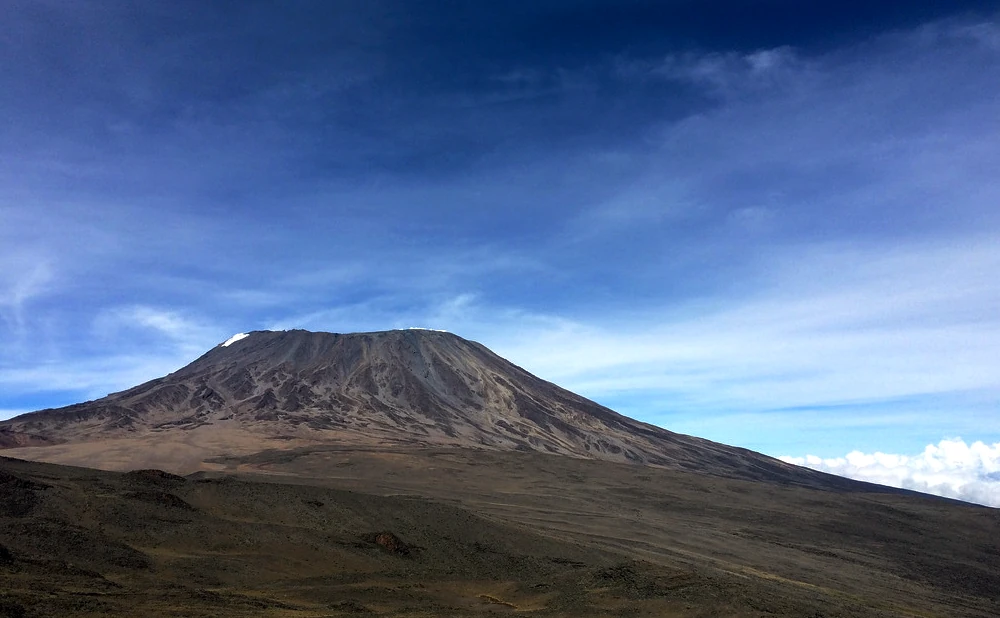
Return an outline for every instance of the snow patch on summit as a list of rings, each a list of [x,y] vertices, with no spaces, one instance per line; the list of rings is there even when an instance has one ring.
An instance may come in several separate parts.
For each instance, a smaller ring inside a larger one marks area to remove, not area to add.
[[[423,327],[409,327],[405,330],[419,330],[437,332],[441,332],[445,333],[450,332],[445,330],[427,328]]]
[[[234,343],[243,339],[249,336],[249,333],[237,333],[231,337],[221,344],[221,347],[227,347]]]

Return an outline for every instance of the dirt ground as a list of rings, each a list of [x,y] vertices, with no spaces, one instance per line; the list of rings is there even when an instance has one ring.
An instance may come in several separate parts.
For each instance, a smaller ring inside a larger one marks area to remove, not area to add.
[[[491,453],[457,449],[376,450],[326,447],[267,453],[215,462],[227,472],[202,472],[186,477],[156,472],[115,473],[0,458],[0,616],[474,616],[500,614],[551,616],[1000,616],[1000,511],[898,493],[848,492],[734,480],[698,474],[527,453]]]

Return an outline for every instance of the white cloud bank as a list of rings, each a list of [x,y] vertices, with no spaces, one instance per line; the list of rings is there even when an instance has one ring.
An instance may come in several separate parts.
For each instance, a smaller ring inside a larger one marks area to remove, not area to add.
[[[783,456],[778,458],[786,462],[858,480],[933,494],[994,507],[1000,507],[1000,442],[991,445],[978,441],[968,444],[960,438],[942,440],[938,445],[928,445],[921,454],[914,456],[881,453],[867,454],[856,450],[841,458],[824,459],[813,455],[802,457]]]

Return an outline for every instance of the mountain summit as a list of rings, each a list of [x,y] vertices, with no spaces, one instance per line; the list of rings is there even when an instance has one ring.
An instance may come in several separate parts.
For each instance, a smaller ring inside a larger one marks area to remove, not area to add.
[[[150,443],[212,444],[217,453],[287,447],[302,443],[328,442],[352,445],[453,446],[486,449],[531,451],[687,469],[729,472],[739,469],[739,476],[787,474],[792,467],[756,453],[672,432],[628,418],[533,375],[478,344],[447,332],[422,329],[346,334],[302,331],[258,331],[236,335],[174,373],[95,401],[31,413],[0,423],[0,434],[11,447],[35,446],[35,453],[69,444],[143,439]]]

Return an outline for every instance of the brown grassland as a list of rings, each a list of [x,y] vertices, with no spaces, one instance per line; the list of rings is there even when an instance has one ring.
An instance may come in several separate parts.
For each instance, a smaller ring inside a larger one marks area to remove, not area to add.
[[[0,616],[471,616],[501,614],[541,616],[931,617],[1000,616],[1000,511],[861,485],[853,491],[724,478],[711,475],[532,453],[420,448],[391,450],[338,447],[315,447],[220,459],[224,472],[201,472],[185,477],[153,472],[118,473],[8,459],[0,459]]]

